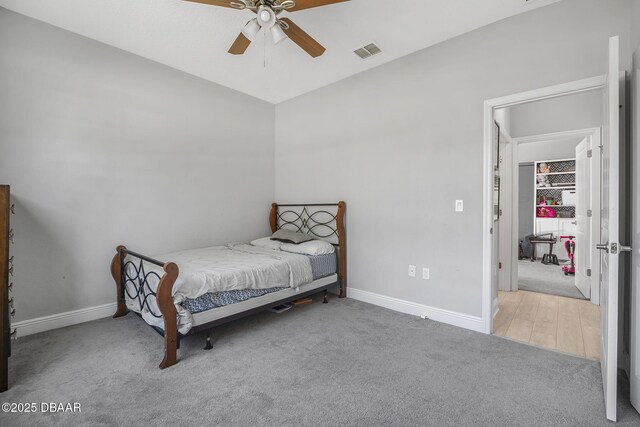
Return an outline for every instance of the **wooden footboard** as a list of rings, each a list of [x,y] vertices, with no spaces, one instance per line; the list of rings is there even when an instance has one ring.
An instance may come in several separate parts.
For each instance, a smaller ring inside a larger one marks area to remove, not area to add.
[[[171,262],[164,263],[137,253],[127,250],[125,246],[118,246],[111,265],[111,272],[116,284],[117,294],[117,310],[113,317],[117,318],[127,314],[128,310],[126,306],[126,294],[131,298],[137,298],[141,308],[147,308],[150,314],[157,318],[162,317],[164,325],[164,357],[159,366],[162,370],[177,363],[177,347],[178,343],[177,320],[177,311],[173,301],[172,290],[179,273],[178,265]],[[144,261],[163,268],[164,273],[161,277],[156,273],[151,271],[147,272],[144,268]],[[150,276],[155,276],[159,282],[155,292],[149,287],[148,281]],[[154,298],[161,313],[154,313],[148,302],[150,298]],[[132,260],[126,260],[127,254]],[[137,264],[132,259],[140,260]]]

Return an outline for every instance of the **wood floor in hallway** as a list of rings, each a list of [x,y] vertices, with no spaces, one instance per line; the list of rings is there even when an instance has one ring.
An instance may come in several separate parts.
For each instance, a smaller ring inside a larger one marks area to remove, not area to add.
[[[501,292],[499,294],[499,310],[494,319],[494,335],[585,358],[599,360],[600,356],[600,308],[589,301],[525,291],[509,292]]]

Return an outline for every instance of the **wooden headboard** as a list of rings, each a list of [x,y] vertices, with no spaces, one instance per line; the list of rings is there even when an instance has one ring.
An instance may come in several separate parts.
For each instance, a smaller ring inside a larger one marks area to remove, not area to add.
[[[347,244],[345,223],[346,204],[343,200],[337,203],[321,204],[281,204],[273,203],[269,218],[272,233],[282,228],[309,234],[317,238],[331,243],[338,248],[338,276],[340,284],[340,298],[346,297],[347,285]]]

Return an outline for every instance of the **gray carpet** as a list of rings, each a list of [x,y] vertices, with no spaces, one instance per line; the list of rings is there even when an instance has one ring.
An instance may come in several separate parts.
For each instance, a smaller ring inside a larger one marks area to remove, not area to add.
[[[194,336],[183,341],[178,365],[161,372],[158,368],[162,339],[134,314],[118,319],[105,319],[19,339],[10,365],[11,389],[0,397],[2,402],[81,402],[81,414],[0,414],[1,426],[145,425],[302,426],[468,426],[599,426],[608,424],[605,420],[599,363],[548,351],[395,312],[353,300],[332,298],[329,304],[313,303],[282,314],[264,313],[218,328],[212,351],[202,351],[203,336]],[[628,404],[628,390],[620,390],[619,426],[640,425],[640,415]]]
[[[567,297],[581,299],[586,299],[583,294],[579,291],[575,285],[575,276],[565,276],[561,269],[563,262],[561,261],[560,266],[551,264],[547,265],[542,264],[539,260],[535,262],[528,260],[520,260],[518,263],[518,286],[519,290],[523,290]]]

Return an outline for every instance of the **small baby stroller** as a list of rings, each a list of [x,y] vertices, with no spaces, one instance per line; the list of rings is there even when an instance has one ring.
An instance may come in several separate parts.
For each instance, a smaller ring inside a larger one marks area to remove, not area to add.
[[[575,236],[571,236],[567,235],[568,236],[560,236],[560,240],[567,239],[567,240],[564,244],[569,260],[562,268],[565,275],[575,275]]]

